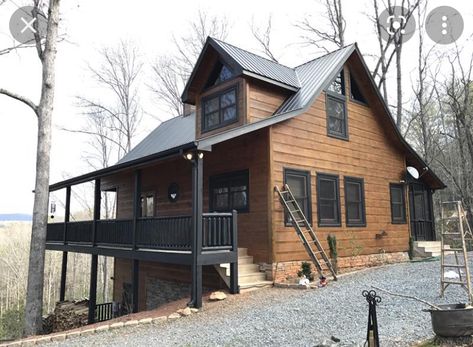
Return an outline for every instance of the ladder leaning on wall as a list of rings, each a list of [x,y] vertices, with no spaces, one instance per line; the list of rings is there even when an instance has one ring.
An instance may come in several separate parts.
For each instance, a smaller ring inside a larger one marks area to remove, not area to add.
[[[334,280],[337,280],[337,277],[329,258],[320,243],[314,231],[292,193],[289,186],[286,183],[283,190],[280,190],[276,185],[275,189],[279,195],[285,209],[289,215],[291,222],[316,268],[321,277],[325,277],[323,271],[323,265],[324,263],[332,275]]]
[[[471,286],[471,280],[467,253],[466,240],[473,240],[473,235],[464,210],[461,201],[441,202],[441,280],[441,289],[440,296],[443,297],[446,289],[451,285],[459,285],[467,291],[468,298],[470,305],[473,304],[473,296]],[[448,258],[448,263],[445,255],[453,253],[453,256]],[[447,272],[455,275],[453,279],[452,276],[445,276]],[[447,245],[451,245],[450,249]]]

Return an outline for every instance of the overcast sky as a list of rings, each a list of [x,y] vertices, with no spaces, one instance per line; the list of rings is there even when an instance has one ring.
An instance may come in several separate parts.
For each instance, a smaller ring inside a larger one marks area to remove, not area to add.
[[[256,23],[265,21],[270,13],[273,17],[273,36],[274,50],[279,53],[280,61],[289,66],[294,66],[314,58],[321,53],[315,49],[298,45],[300,32],[293,24],[310,14],[322,27],[324,8],[315,0],[280,1],[270,0],[241,0],[234,2],[215,0],[174,1],[72,0],[62,0],[61,29],[67,39],[59,45],[56,74],[57,78],[51,163],[51,184],[69,176],[75,176],[90,170],[80,157],[87,148],[86,137],[64,132],[61,127],[80,128],[82,119],[74,103],[74,97],[91,91],[94,87],[87,72],[87,64],[94,65],[98,60],[97,50],[104,46],[114,46],[122,39],[134,42],[141,51],[145,63],[151,63],[159,54],[163,54],[172,49],[172,35],[183,35],[189,30],[188,22],[194,18],[199,9],[206,10],[209,14],[227,17],[231,24],[227,41],[243,48],[258,52],[258,48],[251,35],[249,24],[253,17]],[[37,123],[33,112],[22,104],[0,94],[0,213],[31,213],[35,172],[36,130]],[[40,94],[41,68],[34,49],[24,49],[0,57],[0,86],[19,93],[37,101]],[[372,23],[367,19],[366,12],[371,13],[372,0],[344,0],[343,5],[347,23],[346,36],[347,44],[356,41],[369,63],[369,55],[376,54],[377,48]],[[159,124],[158,119],[164,120],[170,117],[153,98],[145,86],[139,94],[147,112],[153,114],[155,118],[148,117],[138,137],[142,138],[146,133]],[[9,32],[8,25],[10,17],[18,6],[29,5],[29,1],[7,0],[0,8],[0,49],[11,46],[13,39]],[[454,6],[461,12],[465,21],[465,31],[459,43],[464,44],[466,38],[472,34],[473,1],[449,1],[431,0],[429,4],[429,9],[442,5]],[[406,44],[403,57],[406,63],[405,76],[411,80],[416,60],[416,38]],[[143,83],[149,83],[150,74],[144,73]],[[438,47],[439,52],[452,47]],[[427,44],[433,44],[426,38]]]

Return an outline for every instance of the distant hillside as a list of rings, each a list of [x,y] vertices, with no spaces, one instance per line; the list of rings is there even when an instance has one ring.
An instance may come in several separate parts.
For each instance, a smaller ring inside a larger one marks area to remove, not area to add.
[[[32,220],[32,216],[28,214],[13,213],[11,214],[0,214],[0,221],[30,221]]]

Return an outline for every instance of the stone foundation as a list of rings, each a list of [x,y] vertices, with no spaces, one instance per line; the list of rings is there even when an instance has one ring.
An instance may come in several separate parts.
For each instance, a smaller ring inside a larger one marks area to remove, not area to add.
[[[364,268],[408,261],[409,259],[407,252],[396,252],[394,253],[384,253],[364,255],[349,257],[338,258],[338,273],[348,272]],[[276,282],[285,282],[297,278],[297,272],[301,270],[301,265],[304,261],[291,261],[289,262],[282,262],[262,265],[262,269],[266,272],[267,279]],[[314,273],[317,270],[312,266]],[[310,262],[311,261],[305,260],[305,261]]]
[[[182,283],[171,281],[163,280],[158,278],[152,277],[148,277],[146,283],[146,310],[151,310],[170,302],[178,300],[186,297],[190,297],[190,293],[191,285],[188,283]]]
[[[146,282],[146,310],[153,310],[167,303],[186,298],[190,298],[191,292],[191,284],[189,283],[165,280],[155,277],[147,277]],[[203,286],[203,293],[209,292],[214,289],[207,287]]]

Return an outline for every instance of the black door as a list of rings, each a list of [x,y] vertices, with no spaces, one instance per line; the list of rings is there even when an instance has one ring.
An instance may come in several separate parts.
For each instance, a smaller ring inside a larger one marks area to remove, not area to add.
[[[410,199],[410,213],[411,233],[416,241],[436,241],[433,217],[432,202],[432,194],[430,189],[422,183],[412,183],[409,185]]]

